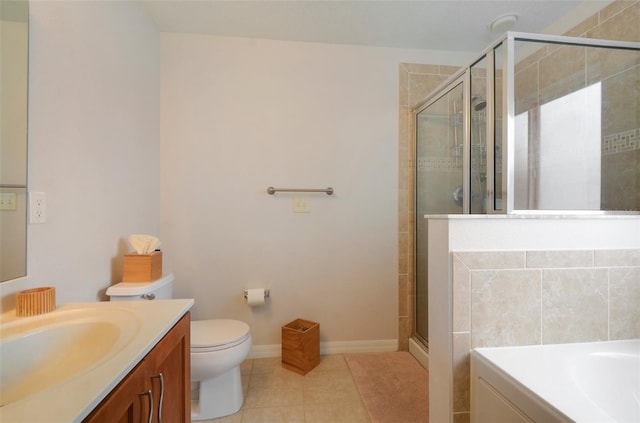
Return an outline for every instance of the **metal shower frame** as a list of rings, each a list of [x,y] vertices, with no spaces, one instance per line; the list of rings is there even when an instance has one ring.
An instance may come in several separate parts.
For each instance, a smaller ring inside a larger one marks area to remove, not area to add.
[[[531,210],[515,209],[514,199],[515,181],[515,58],[515,41],[524,41],[590,47],[607,47],[640,51],[640,42],[631,42],[516,32],[506,32],[503,37],[491,44],[471,62],[452,75],[427,96],[425,100],[414,108],[413,113],[414,122],[418,114],[447,93],[447,88],[463,82],[463,184],[464,188],[463,199],[463,214],[470,214],[471,159],[470,155],[471,119],[471,68],[481,61],[486,59],[486,103],[486,136],[487,190],[485,198],[486,208],[485,214],[518,214],[529,215],[534,214],[609,215],[640,214],[640,211],[576,210]],[[495,208],[496,198],[493,188],[495,183],[495,74],[496,65],[495,51],[502,46],[502,132],[503,136],[502,149],[502,209]]]

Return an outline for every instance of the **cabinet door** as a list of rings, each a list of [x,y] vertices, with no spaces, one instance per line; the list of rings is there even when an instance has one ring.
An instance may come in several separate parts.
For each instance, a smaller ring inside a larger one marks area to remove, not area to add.
[[[189,423],[191,415],[190,386],[190,320],[188,312],[157,345],[151,353],[146,357],[148,381],[153,392],[154,404],[153,416],[154,422],[175,423],[181,422]]]
[[[153,423],[190,423],[191,411],[190,388],[190,316],[188,312],[158,343],[141,362],[102,402],[83,422],[88,423],[151,423],[149,416],[153,417]]]
[[[147,375],[144,360],[130,373],[84,421],[84,423],[140,423],[146,420],[150,410],[151,398],[149,394],[149,390],[146,385]]]

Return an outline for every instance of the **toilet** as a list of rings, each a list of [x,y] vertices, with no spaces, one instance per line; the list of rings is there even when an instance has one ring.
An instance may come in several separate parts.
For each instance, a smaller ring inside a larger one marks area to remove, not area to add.
[[[240,364],[249,354],[252,344],[252,340],[248,325],[242,321],[227,319],[214,319],[210,320],[191,321],[191,375],[192,421],[206,420],[221,417],[235,413],[241,408],[244,400],[240,372]],[[172,299],[174,276],[170,274],[152,282],[122,282],[109,287],[106,292],[111,301],[125,301],[167,299]]]

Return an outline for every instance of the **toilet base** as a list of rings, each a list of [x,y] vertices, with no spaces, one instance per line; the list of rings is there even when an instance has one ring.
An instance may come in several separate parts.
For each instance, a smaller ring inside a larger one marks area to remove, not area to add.
[[[238,412],[242,406],[244,400],[241,380],[240,367],[236,366],[228,371],[211,379],[199,381],[199,400],[192,400],[192,407],[191,420],[196,421],[212,419],[229,415]]]

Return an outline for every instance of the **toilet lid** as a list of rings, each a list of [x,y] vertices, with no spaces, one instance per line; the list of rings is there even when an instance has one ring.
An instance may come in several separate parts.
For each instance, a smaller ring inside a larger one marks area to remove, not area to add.
[[[213,347],[230,347],[242,342],[249,336],[249,326],[245,323],[241,321],[225,319],[216,319],[212,320],[191,321],[191,349],[210,349]]]

